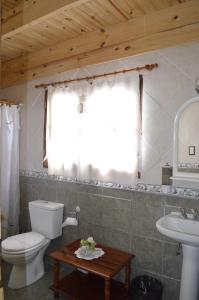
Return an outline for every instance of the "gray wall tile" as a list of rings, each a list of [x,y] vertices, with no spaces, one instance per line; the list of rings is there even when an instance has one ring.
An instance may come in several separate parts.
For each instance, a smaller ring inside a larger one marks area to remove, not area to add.
[[[136,268],[143,269],[160,274],[162,274],[162,267],[163,251],[163,247],[162,242],[155,240],[140,237],[132,236],[131,247],[133,253],[135,253],[136,257],[132,265]]]
[[[146,199],[142,199],[138,199],[132,200],[132,204],[131,225],[131,231],[133,235],[146,236],[144,237],[154,238],[160,240],[164,240],[164,236],[163,236],[157,231],[155,223],[160,218],[164,215],[164,207],[161,205],[157,205],[155,200],[154,205],[152,201],[147,202]]]
[[[103,196],[107,196],[115,198],[126,199],[131,200],[133,196],[134,195],[130,192],[125,190],[110,188],[104,188],[103,186],[102,191]]]
[[[75,184],[72,184],[60,181],[56,183],[56,202],[63,203],[64,205],[64,216],[67,216],[68,213],[75,210],[75,209],[78,204],[78,194],[77,192],[78,188],[76,188]]]
[[[117,230],[113,230],[105,228],[101,228],[102,232],[102,243],[110,247],[126,251],[130,251],[130,235],[126,233]]]
[[[180,281],[174,280],[175,279],[165,278],[167,277],[163,278],[163,300],[179,300],[180,285]]]
[[[79,218],[81,223],[85,222],[89,222],[96,225],[101,225],[102,223],[102,205],[101,196],[97,195],[82,193],[78,193],[78,203],[80,207],[81,211]]]
[[[102,193],[102,187],[98,186],[94,186],[85,184],[79,184],[78,187],[78,192],[89,194],[101,195]]]
[[[101,225],[108,228],[125,232],[130,232],[130,225],[129,227],[131,216],[131,201],[129,200],[119,199],[103,197],[101,198],[102,208],[102,214]]]
[[[82,238],[86,238],[89,236],[93,236],[96,241],[101,244],[118,249],[126,251],[130,251],[130,237],[128,233],[122,232],[118,230],[112,230],[108,228],[102,227],[104,226],[95,225],[88,223],[84,223],[86,224],[80,224],[80,237]]]
[[[155,224],[160,217],[173,211],[177,211],[182,207],[190,208],[195,207],[199,207],[199,201],[183,197],[133,191],[98,187],[87,185],[21,176],[20,181],[21,197],[20,228],[21,232],[26,232],[31,230],[28,208],[28,202],[38,199],[42,199],[64,203],[64,216],[67,216],[70,211],[74,211],[76,206],[79,205],[81,209],[79,220],[79,227],[74,227],[68,226],[63,229],[63,236],[52,241],[48,249],[47,253],[79,238],[86,238],[91,235],[99,243],[126,251],[130,251],[135,253],[136,257],[132,264],[132,276],[146,274],[160,279],[164,285],[164,300],[170,299],[177,300],[179,292],[182,256],[176,256],[176,252],[177,242],[161,235],[157,230]],[[121,281],[123,278],[123,271],[117,276]]]
[[[180,279],[181,277],[182,255],[182,253],[179,255],[176,254],[178,249],[178,245],[174,244],[166,243],[164,243],[163,252],[163,272],[166,276],[171,277],[176,279]]]
[[[52,180],[48,180],[44,179],[37,184],[37,183],[32,184],[37,190],[39,198],[40,199],[50,201],[56,202],[56,182]]]
[[[104,235],[103,228],[101,226],[95,225],[92,224],[87,221],[83,222],[80,222],[79,227],[79,231],[80,237],[81,239],[85,239],[91,236],[99,243],[102,244],[104,239]]]
[[[31,201],[38,199],[39,199],[39,194],[37,188],[37,186],[29,182],[30,183],[25,183],[21,186],[20,193],[20,198],[21,206],[24,207],[28,207],[28,203]]]
[[[143,192],[134,192],[133,190],[132,194],[132,198],[133,200],[142,201],[144,205],[153,205],[164,206],[166,202],[167,198],[167,196],[162,194],[155,193]]]
[[[195,208],[193,207],[199,208],[199,201],[198,199],[194,199],[186,197],[172,196],[167,196],[166,199],[166,203],[164,204],[171,206],[184,207],[188,209],[191,208]]]

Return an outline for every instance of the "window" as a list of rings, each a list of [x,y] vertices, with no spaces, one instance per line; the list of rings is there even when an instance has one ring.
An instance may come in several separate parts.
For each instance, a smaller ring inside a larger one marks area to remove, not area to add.
[[[50,87],[48,91],[47,112],[46,142],[46,148],[48,160],[48,170],[49,174],[63,175],[68,177],[75,177],[81,180],[96,180],[109,181],[124,184],[133,184],[137,178],[138,164],[139,134],[140,136],[138,78],[131,75],[118,76],[113,78],[106,78],[102,80],[98,80],[91,85],[86,82],[79,84],[72,84],[68,87],[58,88]]]

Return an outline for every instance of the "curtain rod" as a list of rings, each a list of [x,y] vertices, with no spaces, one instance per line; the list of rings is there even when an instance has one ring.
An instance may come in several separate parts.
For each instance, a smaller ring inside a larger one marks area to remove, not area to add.
[[[59,85],[66,84],[78,81],[90,80],[94,80],[98,78],[115,75],[119,74],[124,73],[135,71],[141,71],[143,70],[152,71],[153,69],[158,67],[158,64],[156,63],[152,64],[146,64],[145,66],[137,67],[129,69],[126,69],[118,71],[108,73],[100,74],[88,77],[83,77],[69,80],[61,81],[54,82],[41,84],[37,85],[35,85],[35,88],[42,88],[46,89],[49,86],[54,86]]]
[[[0,105],[6,105],[10,106],[13,105],[17,105],[19,107],[23,105],[19,103],[18,103],[14,100],[4,99],[0,99]]]

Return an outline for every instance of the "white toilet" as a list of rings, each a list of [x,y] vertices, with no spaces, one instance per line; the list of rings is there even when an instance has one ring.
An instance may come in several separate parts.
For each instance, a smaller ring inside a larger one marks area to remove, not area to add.
[[[44,265],[43,258],[45,251],[49,245],[51,240],[61,236],[62,232],[63,210],[64,204],[39,200],[29,202],[29,208],[32,232],[30,232],[9,237],[2,242],[2,258],[7,262],[13,264],[13,267],[9,279],[8,286],[13,289],[21,288],[29,285],[41,278],[44,274]]]

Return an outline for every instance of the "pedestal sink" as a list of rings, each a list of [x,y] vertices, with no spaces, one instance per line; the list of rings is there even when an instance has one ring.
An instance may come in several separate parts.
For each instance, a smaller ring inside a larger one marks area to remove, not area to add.
[[[181,213],[174,212],[170,214],[163,217],[156,222],[156,227],[160,233],[181,243],[182,243],[183,257],[182,272],[181,277],[180,300],[199,300],[199,221],[194,220],[192,214],[188,214],[188,218],[184,219]]]

